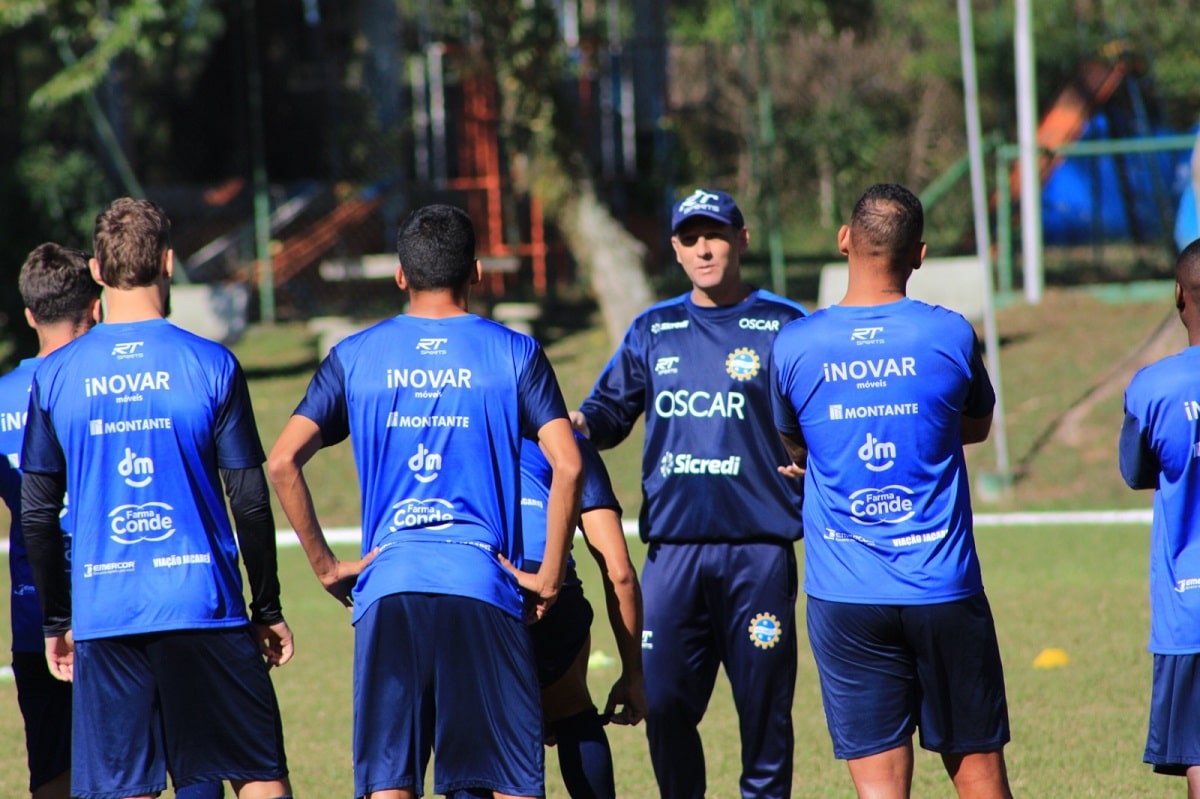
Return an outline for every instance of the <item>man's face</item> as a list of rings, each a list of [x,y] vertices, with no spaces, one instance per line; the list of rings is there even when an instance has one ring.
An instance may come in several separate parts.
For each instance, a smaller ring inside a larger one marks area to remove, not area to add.
[[[740,256],[747,250],[748,236],[745,228],[738,229],[714,219],[703,217],[694,217],[683,222],[672,238],[672,243],[677,259],[695,288],[705,291],[740,285]]]

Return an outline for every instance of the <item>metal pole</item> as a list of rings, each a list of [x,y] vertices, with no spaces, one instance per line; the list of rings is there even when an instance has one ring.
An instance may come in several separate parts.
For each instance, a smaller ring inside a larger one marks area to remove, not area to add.
[[[1036,304],[1040,302],[1043,291],[1041,194],[1038,147],[1036,136],[1037,119],[1034,56],[1034,41],[1031,17],[1031,0],[1016,0],[1015,55],[1016,59],[1018,136],[1020,151],[1020,192],[1024,290],[1027,301]]]
[[[751,15],[758,61],[758,104],[759,146],[762,152],[758,163],[763,170],[762,176],[765,204],[770,270],[773,293],[785,298],[787,290],[779,203],[773,165],[775,144],[775,136],[773,114],[773,98],[769,77],[769,60],[766,53],[767,43],[768,11],[765,0],[753,0]]]
[[[992,271],[990,254],[991,250],[985,182],[976,70],[974,55],[973,29],[970,0],[958,0],[958,5],[966,122],[977,253],[982,265],[985,306],[983,311],[988,369],[994,384],[996,399],[993,417],[993,437],[996,453],[996,467],[1004,490],[1010,483],[1010,473],[999,354],[1000,348],[995,315]]]
[[[272,325],[275,321],[274,273],[270,248],[270,199],[265,163],[262,117],[262,84],[258,58],[254,0],[243,0],[244,32],[247,67],[248,122],[250,135],[256,256],[259,265],[260,322]]]

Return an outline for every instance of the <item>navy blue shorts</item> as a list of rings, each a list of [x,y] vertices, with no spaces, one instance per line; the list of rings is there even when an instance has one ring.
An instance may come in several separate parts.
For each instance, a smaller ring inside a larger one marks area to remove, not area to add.
[[[919,728],[921,747],[947,755],[998,751],[1011,739],[1001,661],[991,611],[983,592],[956,602],[909,606],[863,605],[825,601],[811,597],[806,601],[809,638],[819,674],[826,717],[836,758],[854,759],[884,752],[907,743]]]
[[[16,685],[18,702],[24,721],[28,766],[30,776],[29,789],[31,793],[70,769],[72,688],[71,683],[60,681],[50,673],[44,652],[13,652],[13,671]]]
[[[537,668],[539,685],[544,688],[554,684],[563,676],[574,662],[587,642],[594,616],[592,607],[585,597],[581,586],[564,584],[556,601],[542,619],[529,626]]]
[[[279,710],[267,666],[250,625],[233,628],[175,631],[80,641],[75,643],[72,796],[82,799],[116,799],[166,790],[168,770],[176,787],[222,780],[264,781],[282,779],[287,772]]]
[[[1154,654],[1154,660],[1149,729],[1143,762],[1152,764],[1156,773],[1184,776],[1190,766],[1200,765],[1200,693],[1200,654],[1172,655]]]
[[[385,596],[371,605],[357,622],[355,631],[353,743],[356,797],[375,791],[402,788],[421,790],[430,752],[434,752],[434,790],[441,795],[476,788],[523,796],[543,796],[544,763],[540,699],[529,632],[521,620],[484,601],[457,596],[410,593]]]

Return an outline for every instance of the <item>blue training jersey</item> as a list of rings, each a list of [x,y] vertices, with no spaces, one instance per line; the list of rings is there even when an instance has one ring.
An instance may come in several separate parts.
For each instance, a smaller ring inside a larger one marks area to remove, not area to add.
[[[1200,464],[1196,461],[1200,454],[1200,347],[1193,346],[1139,370],[1125,392],[1126,420],[1121,439],[1121,467],[1128,481],[1141,468],[1149,470],[1148,479],[1137,487],[1155,486],[1149,560],[1149,579],[1151,624],[1149,650],[1157,654],[1177,655],[1200,652]]]
[[[12,652],[44,652],[45,644],[42,628],[42,615],[25,547],[20,518],[21,487],[20,456],[29,402],[31,381],[41,358],[29,358],[21,361],[18,367],[0,379],[0,491],[11,515],[9,538],[10,608],[12,635]]]
[[[771,422],[769,379],[772,342],[785,324],[804,315],[803,307],[760,289],[735,306],[699,307],[686,294],[653,306],[637,317],[581,407],[588,422],[592,441],[602,450],[624,440],[642,413],[646,421],[642,468],[643,499],[639,522],[642,540],[669,542],[768,540],[791,542],[802,536],[800,481],[781,476],[776,469],[790,461]]]
[[[552,472],[550,465],[539,447],[531,443],[521,448],[521,503],[523,554],[527,571],[530,563],[540,563],[544,556],[546,540],[546,516]],[[577,433],[576,438],[580,450],[583,466],[583,482],[580,513],[603,508],[613,509],[620,515],[621,508],[613,490],[608,472],[599,453],[591,442]],[[571,568],[570,578],[577,582],[573,572],[574,562],[573,557],[568,560]]]
[[[501,553],[519,567],[522,561],[519,464],[522,438],[535,439],[541,426],[567,413],[552,367],[534,339],[474,315],[429,319],[399,315],[337,343],[318,370],[295,413],[317,423],[325,447],[351,437],[362,496],[363,555],[377,548],[379,553],[358,578],[353,594],[355,622],[376,599],[399,592],[459,595],[484,601],[521,618],[523,601],[517,583],[496,558]]]
[[[46,357],[35,373],[22,459],[25,472],[65,475],[72,511],[72,632],[77,640],[169,630],[239,626],[248,623],[236,545],[218,470],[260,467],[265,460],[242,370],[228,349],[160,320],[102,325]]]
[[[907,299],[874,307],[832,306],[786,327],[775,343],[776,424],[782,433],[801,433],[809,451],[805,481],[805,592],[828,601],[875,604],[929,604],[965,598],[983,590],[973,536],[973,522],[961,434],[961,416],[980,418],[990,415],[995,399],[973,328],[962,316],[945,308]]]

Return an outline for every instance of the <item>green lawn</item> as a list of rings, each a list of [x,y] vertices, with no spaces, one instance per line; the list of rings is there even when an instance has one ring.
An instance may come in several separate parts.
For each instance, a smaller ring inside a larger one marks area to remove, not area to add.
[[[1164,797],[1183,793],[1182,781],[1152,775],[1142,763],[1151,658],[1144,648],[1148,627],[1145,586],[1147,531],[1139,527],[1049,527],[982,528],[978,533],[989,596],[996,615],[1010,696],[1013,740],[1007,752],[1014,790],[1027,797]],[[298,640],[295,660],[275,673],[297,797],[349,797],[352,789],[350,750],[350,673],[352,632],[347,611],[323,593],[297,547],[280,550],[285,610]],[[801,624],[799,672],[794,710],[796,745],[795,795],[799,797],[851,797],[845,766],[833,759],[822,716],[816,676]],[[721,677],[703,727],[711,798],[737,796],[738,748],[735,718],[727,682]],[[610,728],[620,797],[648,797],[655,794],[642,728]],[[0,715],[0,797],[21,796],[25,778],[20,721],[12,682],[0,682],[0,702],[10,710]],[[919,756],[913,794],[924,798],[954,795],[936,757]],[[1072,659],[1065,668],[1034,669],[1033,659],[1046,647],[1063,647]],[[594,698],[602,701],[617,674],[616,664],[594,669],[590,676]],[[594,648],[615,656],[611,634],[601,618],[593,627]],[[589,556],[581,554],[580,569],[591,597],[598,597],[598,577]],[[548,797],[564,797],[552,749],[548,751]],[[635,561],[641,562],[641,547],[634,541]],[[803,620],[803,599],[797,613]]]
[[[1147,653],[1146,528],[1125,526],[980,528],[978,536],[1007,671],[1014,739],[1007,752],[1015,791],[1028,797],[1158,797],[1183,793],[1182,782],[1152,775],[1142,763],[1151,658]],[[1050,291],[1041,307],[1014,306],[999,313],[1009,450],[1017,478],[1008,497],[977,498],[976,510],[1148,508],[1150,495],[1124,489],[1114,463],[1121,417],[1121,379],[1112,380],[1112,367],[1130,356],[1171,310],[1169,286],[1160,300],[1109,305],[1085,293]],[[297,797],[348,797],[352,789],[350,750],[350,686],[351,632],[346,611],[323,593],[297,547],[280,550],[285,610],[297,636],[298,657],[276,673]],[[300,398],[316,364],[314,338],[298,325],[255,331],[236,349],[246,368],[265,447],[269,447]],[[832,758],[811,657],[802,639],[794,714],[796,731],[796,797],[851,797],[846,767]],[[348,444],[321,452],[308,470],[323,520],[330,526],[356,526],[359,512],[354,465]],[[594,328],[580,332],[552,332],[547,347],[571,407],[578,406],[612,348]],[[739,747],[728,684],[720,679],[704,725],[711,797],[735,797]],[[642,729],[611,728],[620,796],[647,797],[655,794]],[[0,713],[0,797],[24,795],[24,751],[12,682],[0,682],[7,713]],[[639,501],[640,429],[605,457],[628,518],[635,518]],[[953,795],[936,757],[919,756],[913,794],[922,798]],[[1046,647],[1063,647],[1073,659],[1067,667],[1049,670],[1033,669],[1033,659]],[[995,468],[994,442],[970,450],[971,471],[977,477]],[[615,665],[597,668],[591,675],[594,697],[601,702],[616,675]],[[553,751],[548,751],[548,796],[564,798]],[[608,626],[598,619],[593,631],[596,649],[615,654]],[[579,562],[592,598],[599,598],[598,579],[586,553]],[[641,546],[634,542],[635,562],[641,563]]]

